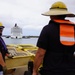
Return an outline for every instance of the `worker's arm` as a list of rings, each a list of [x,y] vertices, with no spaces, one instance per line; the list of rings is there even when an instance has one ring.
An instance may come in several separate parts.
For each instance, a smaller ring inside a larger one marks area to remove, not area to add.
[[[2,67],[6,66],[6,65],[3,59],[1,52],[0,53],[0,65],[2,65]]]
[[[3,68],[3,71],[4,75],[5,75],[6,71],[7,71],[6,64],[3,59],[1,52],[0,53],[0,64]]]
[[[38,75],[38,69],[39,67],[42,63],[46,50],[45,50],[41,48],[39,48],[37,52],[34,60],[33,73],[32,75]]]

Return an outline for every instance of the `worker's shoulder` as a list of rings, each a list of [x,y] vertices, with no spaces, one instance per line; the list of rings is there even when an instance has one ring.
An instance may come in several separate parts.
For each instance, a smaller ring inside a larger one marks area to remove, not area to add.
[[[49,20],[49,23],[43,27],[46,29],[54,28],[58,26],[60,24],[56,22],[55,22],[51,20],[50,22]]]

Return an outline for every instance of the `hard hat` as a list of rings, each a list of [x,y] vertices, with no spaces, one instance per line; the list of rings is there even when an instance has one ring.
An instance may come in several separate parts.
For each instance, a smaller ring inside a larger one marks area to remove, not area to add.
[[[4,28],[3,24],[0,22],[0,28]]]
[[[75,17],[75,14],[68,12],[68,10],[66,6],[63,2],[59,1],[57,2],[56,2],[53,4],[52,5],[48,12],[43,13],[42,15],[46,16],[57,15],[66,15],[68,17]]]

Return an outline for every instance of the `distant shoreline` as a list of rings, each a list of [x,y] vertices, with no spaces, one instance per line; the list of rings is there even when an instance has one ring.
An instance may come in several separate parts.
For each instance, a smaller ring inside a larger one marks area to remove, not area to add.
[[[40,36],[22,36],[22,38],[38,38]],[[7,35],[2,35],[2,37],[11,38],[11,36]]]

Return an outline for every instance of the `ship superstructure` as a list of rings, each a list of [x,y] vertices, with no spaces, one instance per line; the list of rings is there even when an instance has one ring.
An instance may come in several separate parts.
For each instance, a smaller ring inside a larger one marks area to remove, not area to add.
[[[16,22],[15,25],[12,29],[11,27],[11,38],[22,38],[22,28],[20,28],[17,24]]]

